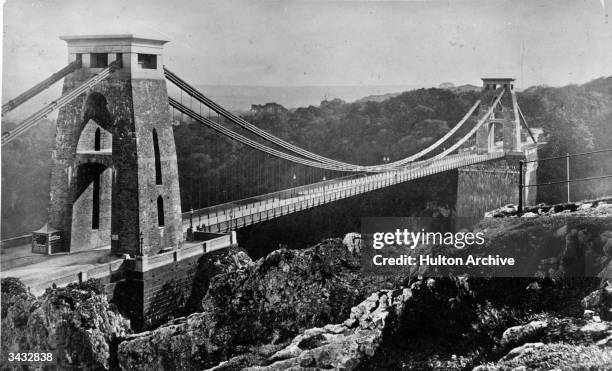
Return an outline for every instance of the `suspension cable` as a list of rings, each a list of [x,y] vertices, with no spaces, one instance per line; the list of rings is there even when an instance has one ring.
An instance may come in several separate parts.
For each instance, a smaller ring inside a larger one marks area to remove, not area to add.
[[[81,60],[75,60],[49,77],[8,102],[2,106],[2,116],[11,111],[51,86],[56,82],[81,67]]]
[[[496,106],[500,101],[503,95],[504,95],[505,89],[500,92],[500,93],[497,97],[494,102],[484,115],[480,118],[476,125],[463,137],[449,148],[445,150],[439,154],[430,159],[435,160],[441,158],[445,156],[456,149],[464,143],[468,139],[474,135],[474,134],[484,123],[491,115]]]
[[[339,166],[343,166],[354,167],[359,165],[348,164],[321,156],[307,151],[270,134],[254,125],[226,110],[202,94],[198,91],[165,67],[164,68],[165,76],[180,89],[198,100],[228,120],[257,135],[271,142],[300,155],[322,163],[335,164]]]
[[[449,133],[432,145],[416,154],[404,159],[389,163],[367,166],[356,165],[338,161],[318,155],[303,149],[285,141],[263,130],[226,110],[205,96],[168,69],[164,67],[165,76],[180,89],[185,91],[185,92],[210,108],[230,121],[270,142],[282,147],[309,159],[328,165],[332,165],[345,171],[364,172],[379,172],[391,169],[405,164],[419,158],[436,148],[458,130],[467,120],[478,106],[481,101],[477,101],[467,114],[464,117]]]
[[[294,156],[272,148],[236,133],[221,125],[200,115],[184,106],[174,99],[169,96],[169,104],[182,113],[203,124],[228,137],[251,147],[280,158],[293,162],[308,166],[333,170],[339,170],[339,167],[320,163],[315,161],[305,159]]]
[[[534,143],[538,143],[537,142],[529,126],[528,125],[526,120],[520,107],[517,102],[518,113],[519,111],[520,116],[522,119],[522,121],[530,136]]]
[[[41,120],[54,111],[65,106],[80,96],[80,95],[107,78],[114,70],[120,66],[120,61],[114,61],[106,68],[71,91],[63,95],[56,101],[54,101],[46,105],[41,109],[21,122],[16,128],[9,132],[3,133],[1,144],[4,145],[9,143],[26,131],[35,125]]]
[[[457,125],[456,125],[440,139],[428,147],[422,150],[417,153],[406,158],[405,159],[389,163],[387,164],[392,167],[396,167],[413,161],[421,157],[430,152],[439,146],[444,142],[458,130],[468,119],[472,115],[476,108],[480,105],[481,101],[479,99],[465,115]]]

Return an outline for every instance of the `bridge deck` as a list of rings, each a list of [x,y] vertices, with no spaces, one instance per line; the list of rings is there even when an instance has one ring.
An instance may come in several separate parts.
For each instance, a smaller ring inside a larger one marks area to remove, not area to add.
[[[19,278],[28,287],[33,295],[40,295],[53,283],[62,286],[72,282],[77,282],[78,273],[97,271],[103,276],[108,274],[110,267],[118,267],[123,263],[123,259],[110,255],[110,246],[66,254],[46,255],[31,252],[31,244],[4,249],[1,256],[0,267],[0,278],[13,277]],[[184,243],[184,248],[202,245],[202,241]]]
[[[52,255],[47,255],[31,253],[31,245],[25,245],[12,247],[3,251],[1,262],[0,274],[2,278],[9,277],[16,277],[23,281],[26,285],[30,287],[32,293],[36,295],[42,294],[45,288],[49,286],[50,282],[55,281],[65,276],[75,275],[79,272],[87,271],[101,264],[108,263],[118,258],[110,256],[110,246],[93,250],[90,250],[68,254]]]
[[[440,159],[415,162],[411,166],[393,171],[371,175],[359,174],[289,189],[277,192],[197,210],[192,214],[188,212],[183,214],[183,230],[189,228],[192,217],[194,228],[200,225],[203,230],[214,232],[225,232],[310,208],[397,184],[468,165],[492,160],[505,156],[504,152],[495,152],[481,155],[471,153],[447,156]]]

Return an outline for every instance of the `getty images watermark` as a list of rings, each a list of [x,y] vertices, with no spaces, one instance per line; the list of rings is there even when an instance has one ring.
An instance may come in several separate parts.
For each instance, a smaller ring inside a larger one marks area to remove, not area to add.
[[[361,266],[366,274],[391,275],[403,274],[429,276],[468,275],[476,277],[576,277],[597,276],[611,264],[612,256],[607,256],[606,244],[612,244],[612,218],[555,218],[539,223],[519,218],[495,219],[480,221],[463,218],[362,218]]]
[[[484,236],[484,232],[435,232],[427,231],[423,228],[417,232],[413,232],[406,228],[402,229],[397,228],[394,232],[374,232],[372,236],[372,247],[376,250],[380,250],[387,246],[402,246],[413,251],[418,246],[451,246],[458,249],[475,246],[484,246],[485,242]],[[372,262],[376,265],[469,265],[484,265],[488,266],[495,265],[515,265],[515,259],[511,257],[500,257],[498,254],[494,256],[489,254],[484,256],[476,256],[470,253],[466,258],[460,257],[450,257],[440,254],[433,256],[430,254],[419,254],[418,258],[407,254],[402,254],[396,257],[385,257],[382,253],[374,255]]]

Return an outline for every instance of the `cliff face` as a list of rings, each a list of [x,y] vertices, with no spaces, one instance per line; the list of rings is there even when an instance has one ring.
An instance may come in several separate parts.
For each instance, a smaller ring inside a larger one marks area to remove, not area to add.
[[[118,342],[131,331],[128,320],[113,310],[113,306],[108,303],[106,296],[93,282],[69,285],[65,288],[50,288],[39,298],[32,296],[18,280],[9,278],[2,281],[2,354],[10,352],[54,352],[60,369],[102,370],[111,368],[115,362],[113,356]]]
[[[359,273],[359,256],[348,251],[339,240],[328,240],[312,248],[301,250],[278,250],[250,265],[212,278],[209,289],[202,302],[203,312],[194,314],[153,331],[136,335],[120,345],[118,358],[123,369],[171,369],[175,368],[198,369],[213,366],[236,354],[245,352],[252,345],[271,344],[269,351],[273,351],[300,331],[313,326],[321,326],[342,321],[349,316],[351,308],[381,286],[397,286],[400,282],[365,279]]]

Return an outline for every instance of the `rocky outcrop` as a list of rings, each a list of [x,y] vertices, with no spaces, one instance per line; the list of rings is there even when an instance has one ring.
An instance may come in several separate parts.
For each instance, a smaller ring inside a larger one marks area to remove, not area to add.
[[[359,273],[360,264],[358,255],[347,250],[339,239],[333,239],[304,250],[278,250],[252,264],[246,265],[239,269],[215,276],[210,281],[209,289],[202,302],[203,311],[174,321],[153,331],[139,334],[120,344],[118,357],[122,368],[132,370],[147,370],[153,368],[160,370],[181,368],[196,369],[211,367],[236,355],[244,353],[250,346],[265,344],[282,344],[307,328],[339,322],[349,316],[351,308],[382,286],[397,287],[402,278],[392,279],[365,278]]]
[[[354,370],[364,358],[371,357],[382,342],[383,333],[397,323],[403,312],[404,307],[411,297],[410,289],[394,290],[387,290],[378,292],[371,295],[364,301],[351,309],[350,317],[342,323],[307,330],[293,339],[288,346],[274,354],[269,360],[272,363],[266,366],[247,368],[254,371],[289,369],[296,370],[326,369]]]
[[[217,250],[202,256],[199,261],[195,277],[194,276],[190,297],[185,307],[185,314],[190,314],[196,312],[202,312],[202,300],[207,292],[212,278],[217,275],[235,271],[244,268],[253,263],[251,259],[248,255],[245,250],[239,247],[229,247],[229,248]]]
[[[609,205],[607,217],[596,217],[578,212],[559,213],[558,215],[548,215],[535,218],[485,218],[474,228],[485,233],[485,245],[481,247],[470,247],[455,253],[459,256],[471,254],[481,255],[486,254],[496,254],[514,257],[517,263],[511,267],[503,267],[481,268],[471,272],[476,275],[504,277],[528,277],[577,278],[590,277],[598,279],[612,279],[612,218],[612,205]]]
[[[131,331],[129,321],[119,314],[107,300],[106,296],[95,282],[91,281],[81,284],[72,284],[64,288],[50,288],[39,298],[32,296],[14,279],[2,279],[2,354],[10,352],[18,352],[26,350],[30,352],[54,352],[60,369],[101,370],[110,369],[115,362],[113,358],[118,342]]]
[[[405,368],[413,370],[430,369],[469,369],[481,363],[483,359],[499,358],[528,342],[542,342],[546,344],[581,344],[585,346],[611,344],[610,323],[599,321],[596,317],[582,319],[544,316],[533,318],[533,312],[549,308],[557,309],[556,303],[566,307],[569,301],[579,301],[578,292],[584,292],[584,286],[578,282],[557,282],[549,280],[527,279],[426,279],[413,282],[410,286],[410,302],[403,309],[399,318],[387,322],[384,337],[354,337],[360,333],[359,326],[349,321],[342,324],[328,325],[304,331],[276,353],[269,355],[271,347],[245,348],[245,352],[226,361],[211,369],[217,371],[241,370],[250,366],[254,369],[343,369],[376,370]],[[351,329],[347,330],[347,325],[357,326],[354,334]],[[360,340],[362,347],[356,347]]]
[[[612,286],[606,286],[594,291],[582,300],[582,304],[585,310],[590,310],[599,315],[602,320],[612,321]]]
[[[9,308],[22,301],[30,300],[34,298],[29,292],[25,284],[18,279],[13,277],[10,277],[2,279],[1,284],[1,318],[3,319],[7,316]]]
[[[473,371],[534,370],[599,370],[603,371],[612,369],[612,348],[603,348],[596,345],[578,345],[562,343],[558,343],[546,344],[539,342],[537,343],[527,343],[512,350],[498,362],[476,367]]]
[[[578,214],[592,216],[605,216],[612,213],[612,199],[605,199],[592,202],[575,202],[556,204],[552,205],[546,204],[540,204],[533,206],[527,206],[523,208],[523,213],[518,216],[518,206],[513,204],[509,204],[485,213],[485,218],[498,218],[520,216],[526,218],[531,218],[539,216],[561,214],[572,213],[576,212]]]
[[[478,371],[491,371],[515,369],[515,367],[523,367],[527,369],[574,369],[607,370],[612,361],[612,332],[612,323],[603,321],[588,310],[583,318],[564,317],[560,318],[545,316],[525,324],[508,328],[502,335],[501,348],[505,353],[498,362],[485,364],[474,369]]]
[[[210,332],[208,328],[208,317],[203,314],[193,314],[185,318],[179,318],[154,330],[137,334],[127,338],[119,345],[118,354],[119,366],[124,370],[174,370],[179,369],[190,370],[200,369],[207,364],[214,353],[219,349],[219,345],[209,341]]]

